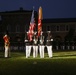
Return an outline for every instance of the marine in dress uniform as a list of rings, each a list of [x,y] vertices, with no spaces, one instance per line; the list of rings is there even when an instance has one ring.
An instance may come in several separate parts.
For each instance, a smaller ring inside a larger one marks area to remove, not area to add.
[[[46,43],[48,54],[49,58],[53,57],[52,56],[52,40],[53,42],[52,36],[50,31],[48,31],[48,33]]]
[[[5,44],[4,48],[5,46],[5,52],[4,56],[7,58],[8,57],[10,57],[10,40],[9,42],[10,38],[6,33],[3,37]]]
[[[26,58],[30,57],[31,49],[30,41],[29,40],[26,34],[25,36],[25,42],[26,54]],[[27,33],[28,33],[28,32],[27,31]]]
[[[44,43],[44,36],[41,34],[43,33],[42,31],[39,39],[39,46],[40,58],[44,58],[44,46],[45,48]]]
[[[36,34],[38,33],[36,32],[34,33],[33,44],[33,58],[37,57],[38,53],[38,38]]]

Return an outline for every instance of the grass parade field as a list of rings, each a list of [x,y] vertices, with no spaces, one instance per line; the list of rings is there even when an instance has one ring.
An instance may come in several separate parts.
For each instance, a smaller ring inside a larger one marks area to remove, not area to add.
[[[26,58],[25,56],[25,52],[11,52],[11,58],[4,58],[4,52],[0,52],[0,75],[76,75],[76,51],[56,51],[58,52],[53,52],[53,57],[51,58],[48,57],[47,53],[45,53],[45,58],[41,58],[38,56],[37,58],[33,58],[31,54],[31,57],[30,58]]]

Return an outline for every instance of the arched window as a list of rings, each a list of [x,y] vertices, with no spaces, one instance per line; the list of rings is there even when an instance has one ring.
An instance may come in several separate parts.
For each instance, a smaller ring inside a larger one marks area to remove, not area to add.
[[[75,33],[76,31],[76,24],[75,26]]]
[[[51,30],[50,29],[50,26],[47,26],[47,31]]]
[[[69,31],[69,26],[67,24],[65,27],[65,31]]]
[[[16,32],[20,32],[20,25],[16,25]]]
[[[0,16],[0,22],[2,19],[1,14]]]
[[[7,25],[7,29],[10,33],[12,31],[11,26],[12,25]]]
[[[26,32],[26,24],[24,27],[24,31]]]
[[[60,31],[60,26],[58,24],[56,27],[56,31]]]

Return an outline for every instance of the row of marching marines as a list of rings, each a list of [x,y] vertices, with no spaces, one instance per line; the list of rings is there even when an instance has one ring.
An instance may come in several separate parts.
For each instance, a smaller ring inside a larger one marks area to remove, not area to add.
[[[37,37],[37,32],[35,32],[33,38],[31,42],[28,38],[28,32],[27,35],[25,37],[25,41],[24,39],[25,44],[25,48],[26,58],[29,58],[31,53],[31,50],[33,50],[32,53],[33,51],[33,58],[34,58],[38,57],[38,55],[41,57],[39,58],[44,58],[45,52],[44,54],[45,50],[44,52],[45,48],[44,50],[45,46],[47,47],[48,56],[49,58],[53,57],[52,50],[52,40],[53,42],[51,31],[48,31],[47,34],[46,40],[45,39],[45,38],[42,31],[41,32],[40,37]],[[6,58],[9,57],[10,57],[10,38],[6,33],[3,37],[3,38],[5,42],[5,53],[4,54]],[[44,41],[46,41],[46,43],[46,45],[44,45]],[[34,49],[32,49],[32,48],[33,48]],[[40,54],[38,54],[38,53],[39,53]]]

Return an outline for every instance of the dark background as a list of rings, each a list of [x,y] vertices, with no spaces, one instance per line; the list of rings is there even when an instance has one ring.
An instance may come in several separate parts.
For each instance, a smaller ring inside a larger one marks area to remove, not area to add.
[[[21,7],[23,7],[24,10],[32,10],[34,5],[35,9],[34,10],[38,11],[39,6],[42,6],[43,10],[43,18],[76,18],[76,0],[0,0],[0,12],[5,11],[12,11],[10,10],[14,11],[12,10],[17,10]]]

